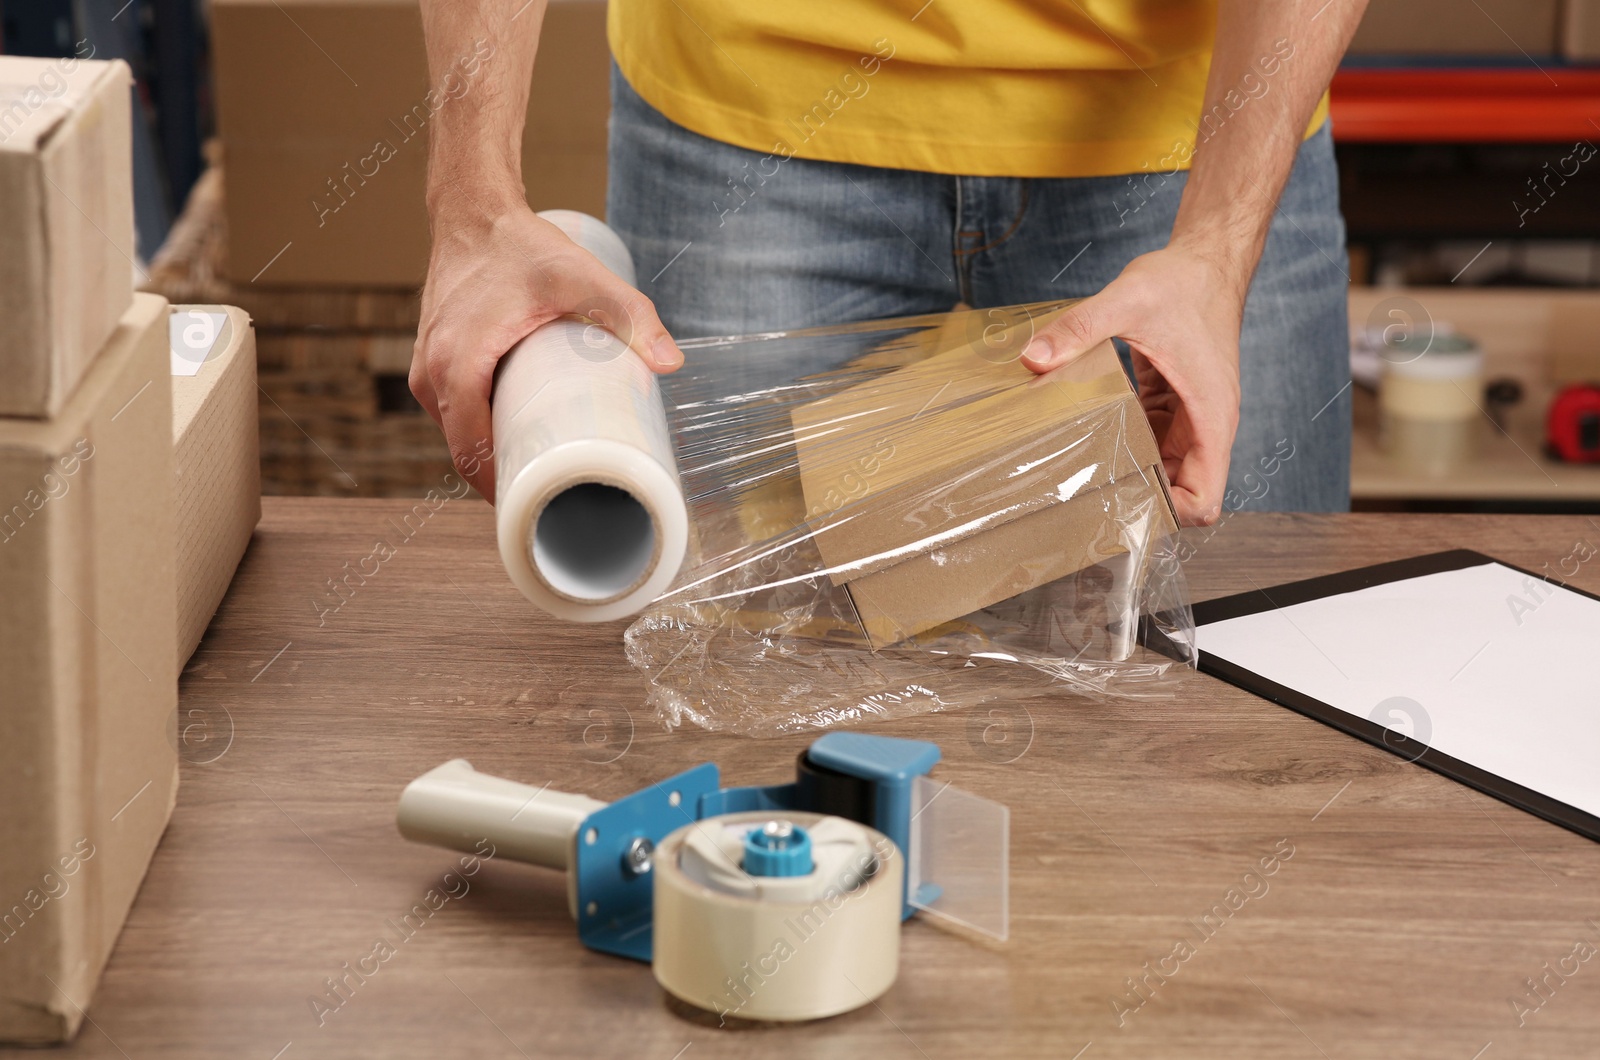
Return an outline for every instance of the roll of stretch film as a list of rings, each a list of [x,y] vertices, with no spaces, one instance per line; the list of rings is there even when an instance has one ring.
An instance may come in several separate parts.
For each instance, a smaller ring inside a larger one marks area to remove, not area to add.
[[[656,376],[622,339],[592,320],[570,316],[546,324],[518,343],[499,363],[492,404],[497,490],[497,536],[502,560],[515,586],[538,607],[565,620],[601,622],[638,613],[669,586],[683,562],[688,536],[687,510]],[[540,213],[630,286],[637,282],[630,257],[618,236],[596,218],[572,211],[554,210]]]
[[[783,821],[807,832],[814,868],[804,875],[752,876],[743,869],[738,856],[749,834],[773,821],[773,812],[763,811],[710,817],[668,835],[655,850],[653,973],[662,987],[679,1000],[725,1017],[753,1020],[792,1021],[822,1018],[858,1008],[882,995],[893,984],[898,968],[903,860],[894,844],[884,835],[855,822],[816,814],[784,812]]]

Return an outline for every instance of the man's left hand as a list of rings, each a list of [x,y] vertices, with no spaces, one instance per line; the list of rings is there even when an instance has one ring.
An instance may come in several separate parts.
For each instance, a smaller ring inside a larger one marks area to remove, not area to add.
[[[1181,524],[1207,525],[1219,518],[1232,445],[1240,414],[1239,339],[1244,297],[1248,283],[1192,248],[1171,245],[1134,259],[1114,281],[1097,294],[1069,308],[1034,338],[1022,353],[1023,364],[1042,374],[1076,359],[1105,340],[1119,337],[1130,347],[1142,405],[1156,437]]]

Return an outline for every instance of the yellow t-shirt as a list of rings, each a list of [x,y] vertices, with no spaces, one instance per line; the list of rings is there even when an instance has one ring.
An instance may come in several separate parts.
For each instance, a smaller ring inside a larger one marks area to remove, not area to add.
[[[1287,64],[1305,60],[1288,40],[1268,48],[1223,103],[1202,119],[1201,112],[1215,23],[1214,0],[699,0],[610,0],[607,36],[620,70],[638,94],[673,121],[703,135],[763,153],[951,174],[1032,177],[1109,175],[1186,168],[1197,134],[1203,140],[1251,98],[1271,91]],[[1316,131],[1328,113],[1325,95],[1306,133]]]

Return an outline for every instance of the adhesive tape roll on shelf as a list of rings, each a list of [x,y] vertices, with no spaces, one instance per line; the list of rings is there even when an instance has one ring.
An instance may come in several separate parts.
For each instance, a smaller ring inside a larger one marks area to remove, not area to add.
[[[517,344],[499,363],[492,404],[496,478],[497,537],[502,560],[517,589],[543,610],[566,620],[602,622],[639,612],[669,586],[682,564],[688,541],[687,510],[656,376],[621,338],[590,320],[570,316],[544,325]],[[636,283],[631,257],[618,236],[598,219],[574,211],[554,210],[541,213],[628,285]]]
[[[893,984],[898,968],[904,864],[894,843],[876,831],[845,819],[805,813],[760,811],[708,818],[672,833],[656,848],[654,859],[653,971],[662,988],[686,1003],[721,1015],[753,1020],[792,1021],[822,1018],[855,1009],[882,995]],[[756,833],[773,825],[795,829],[809,841],[808,871],[787,875],[751,875],[745,851]]]

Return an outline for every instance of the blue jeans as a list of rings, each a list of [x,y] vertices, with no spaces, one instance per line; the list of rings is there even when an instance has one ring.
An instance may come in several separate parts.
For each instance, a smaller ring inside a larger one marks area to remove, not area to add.
[[[613,67],[607,219],[633,254],[642,291],[653,300],[668,331],[680,338],[801,328],[950,310],[958,301],[978,308],[1093,295],[1113,279],[1132,258],[1166,245],[1188,173],[1055,179],[964,177],[766,155],[703,137],[671,122],[638,96]],[[1224,510],[1347,511],[1351,417],[1344,232],[1330,130],[1325,126],[1302,145],[1246,301],[1241,338],[1241,418],[1233,452]]]

